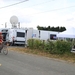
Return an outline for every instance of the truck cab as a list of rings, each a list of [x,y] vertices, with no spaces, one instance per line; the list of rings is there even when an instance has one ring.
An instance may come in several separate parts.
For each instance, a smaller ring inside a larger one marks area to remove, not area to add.
[[[6,37],[8,33],[8,30],[10,30],[6,28],[2,28],[1,30],[0,28],[0,32],[2,32],[3,37],[3,41],[6,41]]]

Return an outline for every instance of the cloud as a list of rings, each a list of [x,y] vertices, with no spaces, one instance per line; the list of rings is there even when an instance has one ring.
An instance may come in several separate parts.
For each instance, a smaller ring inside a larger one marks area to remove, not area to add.
[[[26,16],[17,16],[20,18],[18,18],[20,23],[31,23],[31,21],[30,17]]]
[[[7,23],[10,19],[10,17],[14,15],[17,16],[20,22],[30,23],[31,22],[31,18],[30,14],[37,13],[38,11],[34,9],[30,8],[22,8],[14,7],[16,8],[11,7],[11,9],[9,8],[1,10],[0,15],[1,22],[6,22],[7,20]]]
[[[67,19],[67,21],[73,21],[74,19],[75,18],[71,18]]]

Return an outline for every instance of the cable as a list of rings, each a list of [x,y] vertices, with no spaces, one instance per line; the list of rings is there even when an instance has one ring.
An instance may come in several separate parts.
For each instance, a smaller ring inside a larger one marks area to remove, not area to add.
[[[6,6],[2,7],[0,7],[0,9],[12,6],[23,3],[29,0],[26,0],[16,3]]]
[[[12,6],[22,3],[27,1],[29,0],[26,0],[13,4],[7,6],[1,7],[0,8],[0,9]],[[43,4],[50,2],[52,1],[48,1],[46,2],[45,2],[38,4],[27,7],[27,8],[40,5]],[[55,0],[53,0],[53,1],[54,1]]]
[[[60,10],[65,9],[66,9],[70,8],[75,7],[75,6],[71,6],[63,8],[62,8],[50,10],[42,12],[31,14],[30,15],[38,14],[47,12]],[[22,3],[26,2],[27,1],[29,0],[25,0],[17,3],[15,3],[7,6],[1,7],[0,8],[0,9],[12,6]],[[48,1],[46,2],[45,2],[38,4],[32,6],[28,6],[31,7],[43,4],[50,2],[52,1]],[[55,0],[53,0],[53,1],[54,1]]]
[[[71,6],[62,8],[50,10],[42,12],[31,14],[29,15],[39,14],[47,12],[56,11],[66,9],[70,8],[75,7],[75,5],[73,6]]]

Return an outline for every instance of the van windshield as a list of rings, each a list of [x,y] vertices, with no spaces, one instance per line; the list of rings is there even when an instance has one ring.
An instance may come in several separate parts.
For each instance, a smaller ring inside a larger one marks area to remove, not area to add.
[[[6,37],[7,33],[2,33],[3,37],[3,41],[6,41]]]
[[[23,32],[17,32],[17,37],[25,37],[25,33]]]

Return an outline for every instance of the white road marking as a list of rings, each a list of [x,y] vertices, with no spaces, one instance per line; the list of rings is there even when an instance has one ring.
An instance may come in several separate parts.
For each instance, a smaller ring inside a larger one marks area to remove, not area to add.
[[[0,66],[2,65],[1,63]]]

